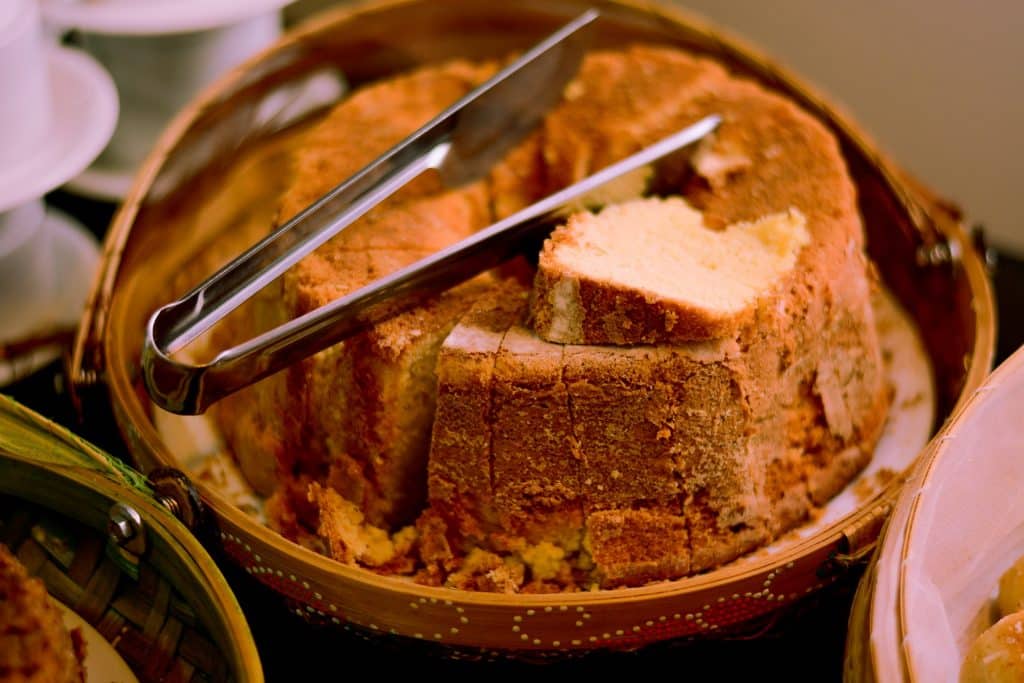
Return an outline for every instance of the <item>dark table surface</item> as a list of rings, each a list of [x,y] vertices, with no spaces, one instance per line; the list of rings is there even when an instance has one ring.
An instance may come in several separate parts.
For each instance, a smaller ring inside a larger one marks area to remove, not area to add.
[[[578,660],[535,665],[519,662],[449,662],[411,642],[379,638],[368,641],[353,633],[308,625],[286,609],[272,593],[226,562],[219,563],[236,592],[257,642],[268,681],[316,680],[324,677],[340,678],[370,670],[376,675],[417,670],[423,675],[468,676],[524,673],[534,677],[617,676],[669,672],[689,679],[741,680],[755,677],[774,680],[840,681],[841,677],[847,617],[860,571],[854,571],[821,593],[796,606],[754,638],[662,644],[631,653],[596,653]],[[126,454],[102,392],[95,395],[85,409],[88,418],[84,423],[77,420],[67,397],[61,363],[56,363],[1,390],[122,457]],[[998,307],[999,337],[997,363],[1024,344],[1024,260],[1000,252],[994,278]],[[49,196],[50,203],[77,217],[100,238],[105,231],[114,207],[58,193]]]

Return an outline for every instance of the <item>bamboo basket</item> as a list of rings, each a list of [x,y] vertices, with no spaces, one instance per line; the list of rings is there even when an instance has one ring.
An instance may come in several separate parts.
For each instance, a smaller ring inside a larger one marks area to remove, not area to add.
[[[0,541],[10,548],[29,571],[43,581],[49,593],[79,616],[113,646],[140,681],[250,682],[264,680],[259,659],[246,621],[223,576],[195,538],[156,498],[146,479],[99,450],[6,397],[0,396]],[[135,517],[131,540],[112,531],[122,514]]]
[[[108,389],[122,434],[143,469],[175,463],[175,452],[154,425],[153,410],[140,385],[138,358],[146,321],[151,311],[213,270],[212,263],[197,277],[184,266],[207,260],[214,240],[236,240],[236,252],[248,244],[247,230],[253,223],[268,224],[280,186],[258,179],[279,166],[290,137],[316,109],[315,84],[340,72],[353,85],[422,63],[452,57],[493,58],[530,44],[591,5],[603,12],[597,47],[640,41],[670,44],[716,58],[734,71],[791,97],[836,133],[857,188],[871,255],[887,284],[917,324],[933,368],[940,421],[988,374],[994,347],[994,307],[984,265],[962,229],[956,209],[930,195],[884,158],[858,127],[805,84],[749,46],[675,9],[636,1],[529,0],[512,3],[393,0],[340,8],[302,27],[216,84],[177,117],[150,154],[107,235],[102,268],[74,348],[72,376],[79,388],[102,380]],[[468,648],[546,653],[604,648],[634,648],[650,642],[740,629],[825,585],[867,556],[898,492],[899,476],[852,511],[783,554],[725,567],[710,574],[628,590],[581,594],[518,596],[466,593],[420,586],[342,565],[288,542],[241,512],[218,489],[196,483],[216,519],[218,537],[226,553],[255,577],[289,599],[306,618]],[[280,98],[291,103],[279,117],[265,115]]]
[[[1024,416],[1024,350],[1018,350],[989,377],[944,427],[916,467],[912,484],[903,491],[878,551],[857,592],[847,641],[846,672],[847,681],[956,681],[963,657],[974,639],[995,620],[993,604],[1001,574],[1024,554],[1024,504],[1019,494],[1024,484],[1024,460],[1016,426]]]

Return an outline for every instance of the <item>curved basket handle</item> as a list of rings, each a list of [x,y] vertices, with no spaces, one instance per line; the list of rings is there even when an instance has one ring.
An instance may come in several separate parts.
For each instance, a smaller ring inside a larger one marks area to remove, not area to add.
[[[151,497],[153,493],[144,476],[107,453],[61,426],[45,418],[9,397],[0,395],[0,457],[12,457],[45,466],[79,468],[99,473],[111,480]]]
[[[174,468],[158,468],[145,476],[116,458],[59,425],[49,420],[7,396],[0,395],[0,458],[9,457],[45,467],[82,469],[97,473],[118,485],[130,488],[165,509],[206,545],[212,537],[213,522],[194,485],[187,475]]]

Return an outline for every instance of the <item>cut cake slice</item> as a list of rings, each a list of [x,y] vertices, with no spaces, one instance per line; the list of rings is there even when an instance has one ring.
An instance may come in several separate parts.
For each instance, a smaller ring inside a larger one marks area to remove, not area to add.
[[[729,337],[754,318],[756,304],[795,266],[798,252],[809,240],[805,218],[796,208],[714,231],[704,226],[702,215],[679,197],[639,199],[606,207],[598,213],[579,212],[554,231],[541,253],[531,310],[534,330],[548,341],[579,344],[630,344],[673,343]]]

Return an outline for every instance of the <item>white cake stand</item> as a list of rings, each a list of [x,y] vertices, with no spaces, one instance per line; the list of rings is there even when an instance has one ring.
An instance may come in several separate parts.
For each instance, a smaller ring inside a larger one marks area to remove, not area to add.
[[[30,321],[29,334],[70,328],[78,324],[99,260],[99,253],[96,241],[77,221],[56,209],[45,207],[44,222],[39,231],[49,242],[49,255],[43,262],[48,270],[57,276],[48,282],[37,282],[25,289],[29,304],[36,313]],[[32,373],[60,356],[62,346],[56,341],[12,359],[0,360],[0,386],[5,386]]]
[[[58,31],[75,29],[83,46],[111,73],[121,96],[121,118],[109,146],[95,162],[68,183],[66,189],[81,195],[115,203],[126,197],[138,166],[174,115],[215,79],[274,41],[281,33],[280,9],[294,0],[41,0],[40,5],[46,22]]]
[[[41,196],[78,174],[94,160],[111,137],[118,115],[117,93],[109,75],[92,59],[77,51],[44,44],[35,0],[6,0],[0,16],[0,87],[5,91],[6,106],[0,105],[0,321],[0,345],[25,340],[54,330],[72,328],[79,320],[98,260],[98,248],[93,237],[71,218],[43,206]],[[53,345],[13,359],[0,360],[0,385],[5,385],[47,363],[59,354],[59,347]]]

